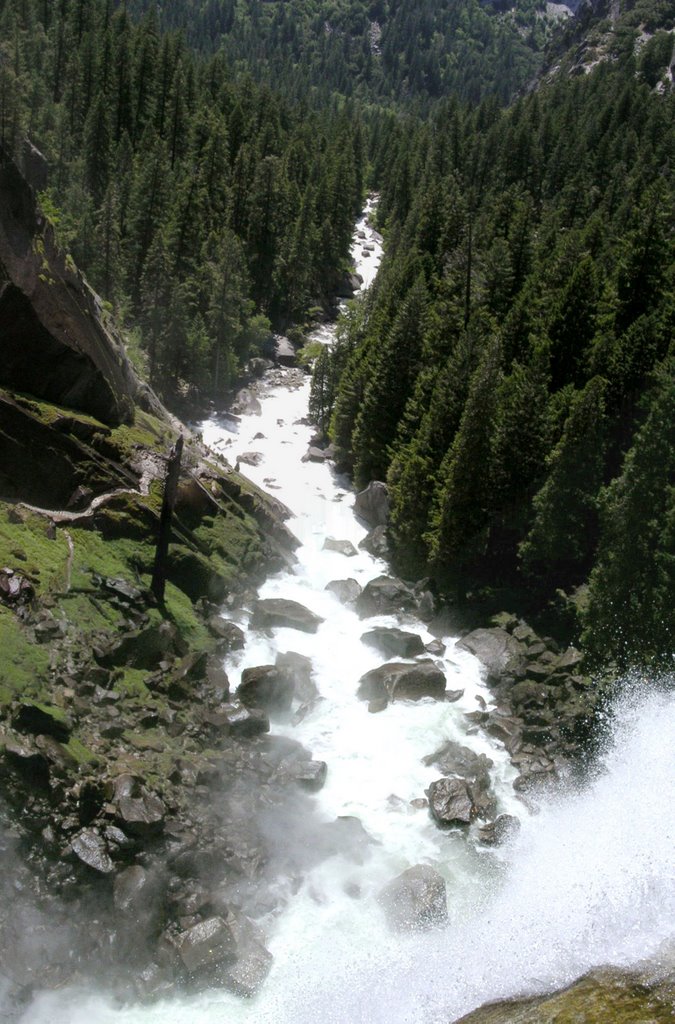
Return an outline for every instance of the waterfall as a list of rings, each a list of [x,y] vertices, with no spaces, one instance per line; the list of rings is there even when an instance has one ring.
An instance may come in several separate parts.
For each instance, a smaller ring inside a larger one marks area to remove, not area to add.
[[[386,660],[361,641],[361,633],[375,625],[401,625],[427,643],[434,639],[425,624],[410,615],[363,619],[324,588],[332,580],[349,577],[363,585],[387,567],[358,546],[367,531],[353,515],[353,492],[327,463],[303,461],[313,430],[305,421],[309,383],[299,370],[276,370],[260,384],[261,413],[235,419],[215,416],[201,425],[204,439],[233,462],[249,451],[257,452],[256,466],[242,460],[242,472],[285,502],[294,514],[288,524],[300,541],[297,564],[268,578],[259,596],[292,598],[307,606],[325,620],[315,635],[279,628],[270,635],[249,631],[246,648],[230,657],[226,666],[234,689],[244,668],[273,662],[278,651],[295,651],[310,658],[321,699],[298,724],[275,725],[273,730],[298,740],[329,767],[326,784],[314,798],[316,813],[327,822],[339,816],[357,816],[372,841],[363,857],[335,854],[309,870],[281,913],[263,921],[275,965],[259,996],[245,1002],[217,989],[148,1006],[116,1007],[92,992],[47,993],[39,997],[21,1020],[24,1024],[198,1024],[379,1024],[445,1024],[486,1000],[566,984],[595,964],[631,964],[672,940],[675,905],[672,852],[675,815],[675,704],[667,695],[635,693],[620,706],[603,758],[584,789],[559,793],[532,815],[510,785],[515,773],[502,746],[474,729],[464,714],[491,700],[477,661],[444,634],[445,654],[436,655],[451,688],[464,691],[457,703],[423,701],[395,703],[375,715],[355,696],[360,675]],[[519,816],[523,828],[509,844],[496,850],[483,849],[463,833],[438,831],[425,808],[412,804],[439,774],[421,760],[451,738],[492,759],[491,777],[500,810]],[[448,894],[448,924],[423,936],[391,933],[377,898],[382,888],[405,867],[420,863],[432,865],[445,877]],[[271,816],[267,826],[274,842],[301,847],[306,840],[301,821]],[[374,272],[380,255],[377,239],[365,218],[358,225],[354,255]],[[348,556],[323,547],[327,538],[351,542],[357,553]],[[245,608],[226,612],[246,630],[251,612]],[[331,342],[324,326],[321,340]]]

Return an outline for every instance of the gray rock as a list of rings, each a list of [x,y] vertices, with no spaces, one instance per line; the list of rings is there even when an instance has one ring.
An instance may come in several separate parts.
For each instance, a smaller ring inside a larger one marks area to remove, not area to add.
[[[70,841],[70,849],[77,859],[91,869],[100,874],[109,875],[114,871],[114,864],[109,854],[105,840],[94,829],[84,829]]]
[[[439,700],[443,699],[445,691],[445,675],[431,660],[426,659],[414,664],[391,662],[372,670],[360,678],[357,694],[360,699],[372,701],[385,699],[391,701],[404,699],[415,700],[430,697]]]
[[[224,653],[231,651],[243,649],[245,645],[245,635],[242,629],[233,622],[222,618],[218,615],[211,615],[207,624],[210,632],[215,636],[221,639],[222,643],[219,645],[219,649]]]
[[[204,717],[205,722],[218,730],[238,738],[250,738],[270,731],[270,721],[265,712],[257,708],[249,708],[235,701],[220,705],[211,711],[207,712]]]
[[[395,628],[385,627],[376,627],[364,633],[361,637],[362,642],[378,650],[389,657],[411,658],[424,653],[425,648],[419,635]]]
[[[132,865],[120,873],[115,879],[113,894],[115,908],[121,912],[135,914],[145,908],[149,884],[149,877],[144,868],[139,865]]]
[[[483,754],[477,754],[469,748],[455,741],[449,740],[433,753],[423,758],[422,762],[426,765],[434,766],[445,775],[457,775],[468,780],[474,780],[482,777],[489,776],[489,770],[493,765],[493,761]]]
[[[405,610],[414,610],[417,606],[416,598],[412,590],[402,581],[394,577],[382,575],[368,582],[356,602],[357,611],[363,617],[367,617],[382,614],[391,614]]]
[[[488,846],[499,846],[514,836],[520,829],[520,822],[518,818],[512,815],[506,814],[501,814],[493,821],[488,822],[480,826],[478,837],[481,843]]]
[[[156,795],[149,793],[143,793],[140,797],[123,796],[116,801],[117,818],[120,827],[133,836],[146,837],[163,831],[165,820],[165,809],[163,803]]]
[[[265,628],[284,627],[291,628],[310,633],[315,633],[320,625],[324,620],[299,603],[291,600],[281,598],[259,599],[255,605],[251,623],[252,628]]]
[[[226,920],[234,939],[236,950],[236,962],[226,969],[223,975],[223,984],[236,994],[248,998],[254,996],[261,987],[270,971],[273,960],[272,955],[264,945],[264,936],[260,928],[246,916],[231,909]]]
[[[367,534],[359,544],[359,548],[365,550],[373,556],[378,558],[387,559],[389,555],[389,545],[385,526],[377,526]]]
[[[471,824],[479,814],[472,798],[468,783],[464,779],[456,778],[443,778],[432,783],[426,792],[429,800],[430,811],[437,824],[441,827],[463,826]]]
[[[236,692],[236,696],[246,707],[261,709],[272,715],[282,715],[288,713],[291,707],[294,693],[294,687],[293,680],[275,665],[266,665],[246,668],[242,673],[241,682]]]
[[[378,901],[383,907],[391,927],[398,931],[415,931],[426,930],[442,924],[447,920],[447,901],[445,880],[437,871],[428,865],[419,864],[407,869],[389,883],[378,896]]]
[[[476,656],[488,670],[489,675],[497,679],[505,674],[514,675],[524,667],[523,650],[520,643],[500,626],[487,629],[478,629],[468,634],[459,641],[457,646],[468,651]]]
[[[328,537],[324,542],[323,549],[335,552],[343,555],[347,557],[352,557],[358,554],[357,550],[351,542],[347,540],[341,540]]]
[[[335,580],[328,583],[325,588],[336,596],[339,601],[344,604],[351,604],[355,602],[362,592],[362,588],[356,580],[350,578],[343,580]]]
[[[385,526],[388,519],[390,502],[387,485],[380,481],[371,481],[366,488],[356,494],[354,508],[355,514],[365,521],[370,527]]]
[[[262,453],[254,451],[248,451],[240,454],[238,457],[238,461],[255,467],[260,465],[264,459]]]
[[[326,449],[320,448],[311,444],[307,451],[303,456],[301,461],[306,462],[310,462],[321,463],[327,461],[331,458],[331,453]]]
[[[195,973],[207,968],[231,963],[236,957],[237,944],[231,925],[217,915],[200,922],[184,932],[178,945],[178,950],[183,964],[190,973]]]
[[[304,703],[311,702],[320,694],[312,678],[313,669],[311,659],[296,652],[279,652],[275,660],[275,665],[282,677],[292,686],[294,697]]]

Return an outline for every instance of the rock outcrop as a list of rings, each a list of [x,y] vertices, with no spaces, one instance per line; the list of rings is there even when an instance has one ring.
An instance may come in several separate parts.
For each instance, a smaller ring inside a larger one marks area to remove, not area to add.
[[[114,425],[132,420],[139,386],[119,339],[102,324],[100,303],[72,262],[58,246],[52,226],[39,209],[33,191],[8,156],[0,149],[0,334],[3,344],[0,365],[0,384],[91,414],[104,423]]]

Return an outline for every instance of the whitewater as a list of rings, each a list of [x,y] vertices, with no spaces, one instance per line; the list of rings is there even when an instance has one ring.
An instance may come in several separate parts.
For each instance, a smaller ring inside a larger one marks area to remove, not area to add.
[[[217,989],[147,1005],[115,1006],[101,993],[71,989],[39,995],[21,1019],[22,1024],[184,1024],[367,1024],[447,1024],[486,1000],[544,991],[569,983],[591,967],[667,957],[674,937],[675,701],[649,681],[633,680],[608,723],[605,746],[582,786],[569,783],[534,809],[520,801],[511,784],[516,774],[502,745],[479,732],[465,715],[492,701],[476,658],[456,647],[457,638],[442,619],[428,625],[410,615],[361,619],[325,588],[332,580],[350,578],[364,585],[388,567],[359,547],[368,529],[354,516],[352,489],[327,463],[304,461],[314,430],[306,420],[310,382],[296,370],[276,370],[260,385],[261,412],[240,417],[214,416],[200,425],[204,440],[233,464],[249,451],[257,453],[257,466],[241,460],[241,471],[283,501],[293,514],[287,523],[300,542],[296,564],[268,578],[258,595],[300,601],[325,619],[315,636],[277,628],[270,637],[249,631],[245,649],[228,658],[226,666],[234,690],[244,667],[273,663],[278,652],[295,651],[310,658],[321,699],[298,724],[273,724],[273,731],[294,738],[329,766],[326,784],[314,798],[316,813],[329,822],[340,816],[357,817],[372,840],[363,858],[337,854],[310,870],[281,913],[260,920],[275,962],[265,986],[253,1000],[243,1001]],[[488,850],[461,831],[440,832],[419,800],[439,772],[421,761],[447,740],[455,740],[492,759],[491,777],[500,812],[518,816],[521,830],[506,846]],[[399,702],[374,715],[355,695],[359,677],[385,659],[361,641],[362,633],[376,625],[416,631],[425,643],[441,639],[446,651],[433,657],[445,672],[448,689],[464,691],[456,702]],[[392,934],[377,899],[382,888],[406,867],[429,863],[445,877],[448,896],[448,925],[423,935]],[[368,207],[357,226],[352,255],[367,287],[375,277],[382,249]],[[301,821],[269,821],[269,841],[300,846],[305,841]],[[352,543],[357,552],[349,557],[323,547],[328,538]],[[223,611],[246,631],[250,609]],[[335,327],[323,325],[315,337],[330,345]]]

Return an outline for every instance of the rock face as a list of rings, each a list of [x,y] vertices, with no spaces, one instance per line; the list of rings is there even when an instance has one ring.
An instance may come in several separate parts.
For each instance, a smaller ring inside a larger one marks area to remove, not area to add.
[[[445,675],[429,658],[414,664],[391,662],[372,670],[361,677],[357,693],[360,699],[372,701],[417,700],[428,696],[438,700],[443,699],[445,691]]]
[[[310,633],[315,633],[323,619],[296,601],[279,598],[257,600],[251,622],[251,628],[265,628],[284,627],[291,628]]]
[[[101,325],[97,297],[55,242],[53,228],[37,207],[33,192],[11,160],[0,149],[0,333],[4,354],[0,366],[0,384],[89,413],[105,423],[115,425],[132,419],[138,384],[120,342]]]
[[[430,866],[420,864],[409,868],[390,882],[379,895],[378,900],[384,909],[391,927],[398,931],[413,931],[426,930],[444,923],[447,919],[446,883],[442,876]]]

